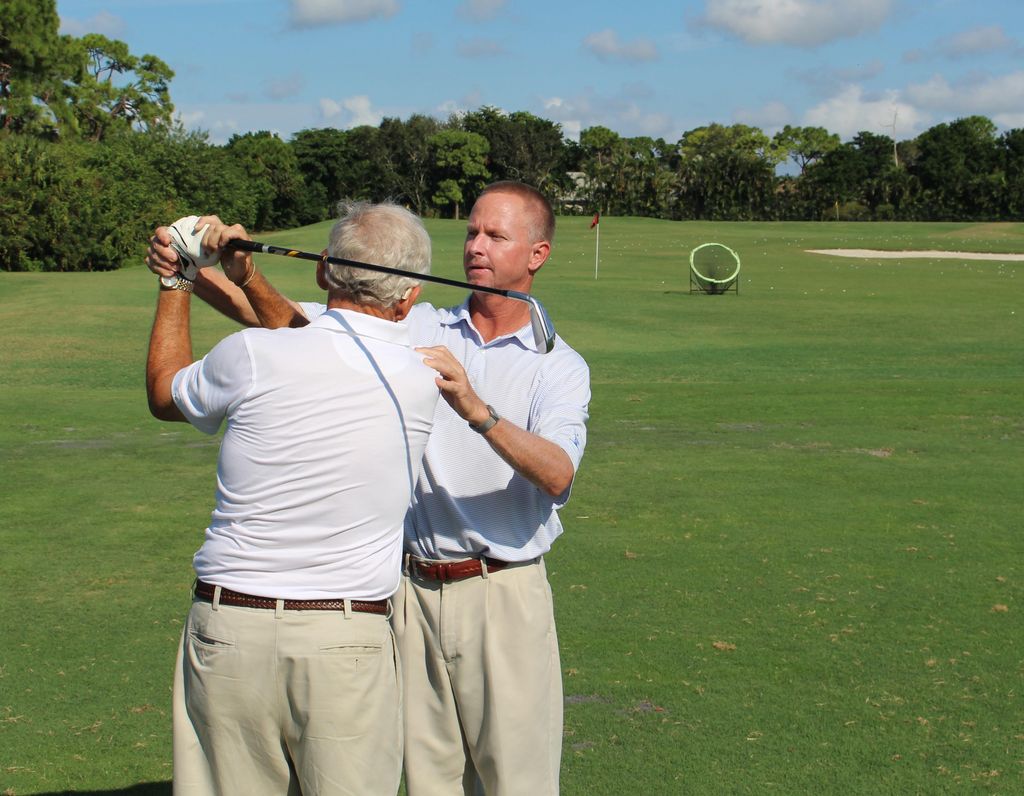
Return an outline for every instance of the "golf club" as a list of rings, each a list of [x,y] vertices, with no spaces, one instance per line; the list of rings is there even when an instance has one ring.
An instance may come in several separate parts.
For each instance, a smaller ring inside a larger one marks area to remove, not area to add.
[[[272,254],[319,262],[320,261],[402,276],[418,280],[462,288],[472,291],[489,293],[525,303],[529,306],[531,322],[537,353],[544,354],[552,350],[555,343],[555,332],[553,324],[541,303],[531,295],[523,292],[473,285],[468,283],[427,274],[422,274],[390,267],[323,255],[275,246],[254,241],[240,240],[229,240],[224,246],[233,249],[268,254]]]

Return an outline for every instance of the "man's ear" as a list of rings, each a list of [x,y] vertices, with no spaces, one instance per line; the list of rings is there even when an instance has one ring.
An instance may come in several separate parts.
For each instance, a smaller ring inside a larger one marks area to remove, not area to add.
[[[395,304],[395,321],[401,321],[406,317],[417,300],[421,292],[421,285],[416,285],[408,289],[402,299]]]
[[[528,268],[530,275],[533,276],[544,264],[550,255],[551,245],[549,241],[538,241],[532,244],[530,262]]]
[[[322,259],[323,260],[318,261],[316,271],[316,281],[319,288],[325,291],[330,291],[330,285],[326,278],[326,261]],[[327,249],[324,249],[321,253],[322,257],[327,257]]]

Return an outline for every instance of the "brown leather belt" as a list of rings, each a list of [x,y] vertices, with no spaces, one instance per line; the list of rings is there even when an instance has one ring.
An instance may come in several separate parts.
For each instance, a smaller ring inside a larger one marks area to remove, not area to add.
[[[486,563],[488,573],[498,571],[508,567],[510,563],[490,558],[474,559],[452,562],[433,562],[411,557],[409,561],[410,567],[416,575],[422,578],[442,582],[456,581],[474,577],[480,577],[483,573],[483,564]]]
[[[242,607],[265,609],[277,609],[277,599],[244,594],[221,587],[219,604]],[[284,599],[283,604],[284,610],[299,610],[345,611],[345,599],[328,599],[304,600]],[[388,614],[388,604],[386,600],[369,601],[363,600],[350,600],[351,611],[379,614]],[[209,602],[213,602],[216,586],[197,580],[194,592],[195,598]]]

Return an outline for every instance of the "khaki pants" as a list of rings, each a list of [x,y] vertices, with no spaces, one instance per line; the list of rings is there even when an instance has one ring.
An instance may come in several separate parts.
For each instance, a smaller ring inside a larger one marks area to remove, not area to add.
[[[176,664],[173,705],[174,747],[174,794],[180,796],[304,794],[358,796],[394,794],[398,791],[402,758],[400,669],[389,623],[383,615],[326,611],[280,611],[219,605],[196,601],[190,610]]]
[[[485,792],[487,796],[556,796],[558,789],[563,723],[562,682],[551,594],[542,560],[477,577],[442,584],[405,575],[394,599],[395,611],[392,620],[403,664],[406,744],[405,777],[409,796],[450,796]]]

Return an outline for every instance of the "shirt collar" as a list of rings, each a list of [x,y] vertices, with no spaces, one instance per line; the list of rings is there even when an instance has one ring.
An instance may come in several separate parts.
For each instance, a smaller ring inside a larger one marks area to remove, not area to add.
[[[469,307],[469,297],[463,303],[454,307],[442,309],[439,314],[439,321],[443,326],[454,327],[463,324],[472,330],[477,339],[482,340],[482,336],[478,332],[472,322]],[[523,347],[532,350],[536,347],[531,323],[528,323],[514,332],[500,336],[489,342],[481,345],[488,347],[509,340],[517,340]]]
[[[311,322],[309,326],[352,335],[370,338],[393,344],[410,346],[407,324],[398,323],[351,310],[332,307]]]

